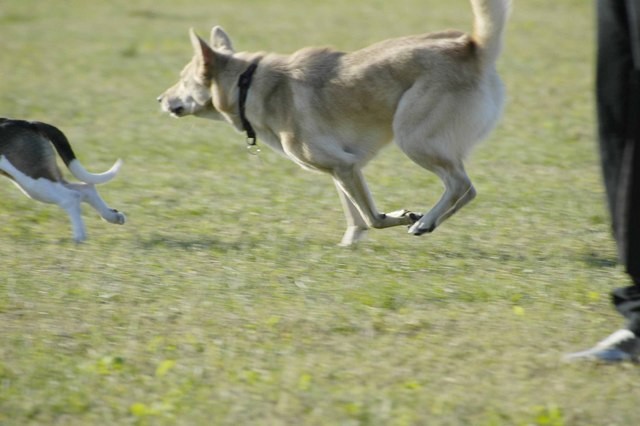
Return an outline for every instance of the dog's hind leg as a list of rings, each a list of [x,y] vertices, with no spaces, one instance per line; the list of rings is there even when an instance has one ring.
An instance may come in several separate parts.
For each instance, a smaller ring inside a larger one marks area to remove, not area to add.
[[[78,243],[85,241],[87,237],[84,222],[81,215],[81,202],[84,196],[79,192],[65,187],[63,183],[57,182],[53,182],[43,179],[38,179],[35,184],[30,187],[28,191],[28,195],[37,200],[58,205],[68,213],[72,226],[74,240]]]
[[[56,204],[66,211],[70,217],[75,242],[81,242],[86,240],[86,230],[81,215],[81,209],[80,205],[83,195],[79,192],[66,187],[63,183],[45,178],[41,178],[35,179],[28,176],[13,166],[4,156],[0,156],[0,171],[5,172],[26,195],[32,199],[46,203]]]
[[[78,243],[85,241],[87,237],[84,222],[81,216],[81,204],[82,195],[74,191],[68,190],[69,192],[63,194],[61,193],[62,198],[56,203],[67,212],[70,218],[73,230],[74,240]]]
[[[428,168],[439,176],[443,182],[445,187],[444,193],[434,207],[412,226],[409,228],[409,233],[416,235],[420,235],[431,232],[444,221],[465,205],[475,198],[476,192],[472,184],[463,167],[462,162],[454,163],[445,163],[440,160],[440,164],[435,168],[431,163]]]
[[[420,235],[432,231],[462,207],[475,198],[476,192],[464,168],[463,160],[470,150],[481,138],[483,131],[487,126],[487,119],[482,112],[483,98],[465,92],[455,93],[444,92],[440,89],[432,89],[418,86],[413,90],[408,91],[402,100],[394,118],[394,134],[396,143],[409,158],[422,167],[436,174],[443,182],[445,189],[439,201],[423,217],[410,227],[409,234]],[[425,103],[424,99],[432,99],[430,103]]]
[[[78,243],[85,241],[87,237],[84,222],[81,215],[81,202],[84,196],[79,192],[65,187],[65,185],[59,182],[53,182],[42,178],[35,181],[26,188],[19,182],[20,185],[31,198],[47,203],[57,204],[68,213],[72,225],[74,240]]]
[[[64,186],[82,194],[82,201],[84,201],[91,205],[100,215],[107,222],[115,224],[125,224],[126,218],[124,214],[115,209],[110,208],[101,197],[93,184],[79,183],[68,183]]]

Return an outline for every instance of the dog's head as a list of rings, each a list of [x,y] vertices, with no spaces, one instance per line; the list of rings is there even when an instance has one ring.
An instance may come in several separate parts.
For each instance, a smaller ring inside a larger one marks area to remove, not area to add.
[[[192,60],[183,68],[178,82],[157,98],[161,105],[162,110],[177,118],[190,115],[217,120],[224,119],[223,115],[214,105],[212,94],[215,90],[217,73],[228,59],[234,52],[230,39],[220,27],[213,27],[211,34],[211,41],[210,45],[196,35],[192,28],[190,32],[190,37],[194,52]]]

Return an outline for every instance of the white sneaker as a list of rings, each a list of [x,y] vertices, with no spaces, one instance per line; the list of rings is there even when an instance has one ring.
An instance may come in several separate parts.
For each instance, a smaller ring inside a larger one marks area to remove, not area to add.
[[[615,332],[597,344],[593,348],[583,351],[569,354],[564,357],[564,361],[589,360],[593,360],[613,363],[626,361],[635,362],[640,362],[640,339],[632,331],[625,329],[620,329]]]

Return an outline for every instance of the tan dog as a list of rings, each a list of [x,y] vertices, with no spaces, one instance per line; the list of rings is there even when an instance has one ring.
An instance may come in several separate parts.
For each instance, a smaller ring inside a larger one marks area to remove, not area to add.
[[[28,196],[39,201],[57,204],[69,214],[72,223],[75,242],[80,242],[86,240],[86,231],[81,215],[81,202],[87,202],[98,211],[102,218],[110,223],[121,224],[125,222],[125,215],[108,207],[95,188],[95,184],[105,183],[114,178],[122,164],[119,160],[109,171],[99,174],[88,173],[77,159],[65,135],[57,128],[45,123],[0,118],[0,174],[8,177]],[[84,183],[69,183],[64,179],[56,161],[56,150],[74,176]]]
[[[325,172],[331,175],[338,189],[348,224],[341,244],[348,245],[360,240],[368,228],[383,228],[400,225],[410,225],[409,232],[417,236],[431,231],[476,196],[476,192],[463,166],[463,160],[475,144],[488,135],[498,121],[503,105],[504,89],[494,66],[502,48],[502,36],[509,10],[509,0],[470,0],[474,16],[474,30],[471,36],[456,30],[387,40],[355,52],[346,53],[324,48],[306,48],[288,56],[269,53],[236,53],[228,36],[220,27],[213,27],[210,45],[190,31],[195,55],[182,71],[179,82],[159,97],[163,110],[177,117],[190,115],[227,121],[240,131],[246,131],[250,141],[255,142],[256,133],[260,139],[304,168]],[[377,210],[360,170],[392,139],[414,162],[438,175],[444,183],[445,191],[438,203],[424,216],[404,210],[386,214]]]

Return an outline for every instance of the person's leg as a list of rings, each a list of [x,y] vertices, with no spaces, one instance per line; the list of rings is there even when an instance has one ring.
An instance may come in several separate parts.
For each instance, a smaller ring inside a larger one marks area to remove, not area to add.
[[[632,286],[617,289],[612,292],[612,300],[616,308],[628,321],[627,328],[640,337],[640,119],[631,119],[630,123],[626,146],[623,155],[622,169],[619,181],[620,187],[618,194],[618,226],[616,240],[618,244],[620,259],[633,282]],[[636,70],[631,77],[630,90],[631,96],[630,117],[640,117],[640,71]]]
[[[640,148],[640,139],[637,134],[627,139],[627,146],[624,152],[622,171],[619,181],[617,210],[618,214],[617,231],[616,239],[620,254],[620,258],[632,280],[633,285],[617,289],[612,292],[612,301],[619,313],[623,315],[627,321],[625,327],[615,332],[588,350],[568,355],[565,359],[569,360],[584,359],[593,359],[606,362],[632,361],[636,362],[640,361],[640,238]],[[635,93],[636,99],[640,99],[640,93]]]
[[[625,148],[628,114],[628,104],[627,100],[628,90],[627,83],[629,71],[632,67],[624,2],[617,0],[597,0],[597,52],[596,75],[596,94],[598,126],[598,136],[603,176],[614,234],[618,234],[618,195],[620,172]]]
[[[613,229],[621,260],[633,281],[633,286],[617,289],[612,292],[612,300],[617,309],[627,320],[626,327],[616,331],[589,350],[570,354],[565,359],[594,359],[607,362],[640,361],[640,194],[640,138],[637,121],[640,97],[640,82],[634,80],[639,72],[634,72],[629,21],[625,2],[617,0],[597,0],[598,38],[596,93],[598,120],[598,132],[603,174]],[[640,1],[633,0],[635,5],[640,6]]]
[[[612,301],[619,313],[627,319],[627,328],[633,332],[638,336],[640,336],[640,281],[639,283],[631,286],[616,289],[612,293]]]

